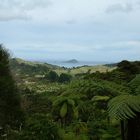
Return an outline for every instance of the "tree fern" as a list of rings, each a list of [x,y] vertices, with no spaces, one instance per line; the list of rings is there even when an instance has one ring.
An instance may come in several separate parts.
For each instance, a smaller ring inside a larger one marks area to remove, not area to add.
[[[134,118],[137,114],[137,112],[140,112],[140,95],[136,96],[132,95],[122,95],[118,96],[109,101],[108,108],[109,115],[112,117],[115,117],[117,119],[124,120]]]
[[[64,103],[62,107],[61,106],[60,114],[61,118],[64,118],[66,116],[67,112],[67,103]]]

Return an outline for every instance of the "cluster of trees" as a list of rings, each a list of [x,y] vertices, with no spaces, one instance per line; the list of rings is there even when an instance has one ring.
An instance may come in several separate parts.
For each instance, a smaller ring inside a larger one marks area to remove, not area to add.
[[[44,91],[39,94],[32,90],[28,91],[29,90],[18,89],[10,71],[9,64],[9,55],[5,49],[0,44],[0,139],[16,140],[14,139],[23,140],[72,140],[113,140],[111,139],[120,140],[140,140],[140,62],[136,61],[136,62],[123,61],[119,63],[117,68],[111,72],[101,73],[100,72],[81,74],[74,78],[73,78],[68,74],[62,73],[59,77],[56,72],[50,71],[46,74],[45,79],[49,80],[52,85],[52,82],[59,82],[60,86],[61,87],[54,91]]]
[[[49,80],[51,82],[55,82],[66,83],[71,81],[72,77],[70,74],[65,73],[61,73],[60,76],[54,71],[50,71],[45,75],[45,79]]]

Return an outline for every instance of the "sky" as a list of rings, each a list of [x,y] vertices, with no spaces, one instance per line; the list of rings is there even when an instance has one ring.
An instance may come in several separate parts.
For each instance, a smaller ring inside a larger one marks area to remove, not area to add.
[[[140,0],[0,0],[0,42],[10,51],[12,56],[22,58],[28,60],[64,60],[75,59],[85,61],[105,61],[114,62],[124,60],[140,60]]]

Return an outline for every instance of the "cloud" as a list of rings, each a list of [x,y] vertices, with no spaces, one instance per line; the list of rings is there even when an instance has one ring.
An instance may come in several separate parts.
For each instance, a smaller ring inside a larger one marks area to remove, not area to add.
[[[28,20],[32,18],[25,12],[23,11],[21,14],[19,10],[14,11],[14,10],[9,13],[7,13],[3,10],[4,11],[0,10],[0,21],[4,21],[17,20],[17,19],[20,20]]]
[[[132,4],[128,3],[125,2],[128,0],[123,0],[123,2],[119,3],[122,0],[119,0],[118,4],[115,4],[115,1],[109,0],[108,1],[104,0],[98,0],[100,1],[94,0],[0,0],[0,21],[15,20],[24,20],[31,19],[37,21],[39,21],[52,24],[59,24],[57,23],[63,24],[61,23],[67,24],[84,23],[100,21],[104,22],[104,20],[107,16],[107,14],[105,14],[105,10],[108,13],[122,12],[126,13],[131,11],[134,9],[133,8]]]
[[[35,20],[39,21],[41,20],[46,21],[52,23],[56,23],[60,22],[61,23],[74,24],[74,23],[73,19],[79,22],[83,21],[92,20],[91,17],[97,16],[102,12],[104,12],[104,7],[109,4],[106,0],[98,0],[100,1],[92,0],[87,0],[89,1],[83,0],[0,0],[0,13],[4,13],[5,11],[5,19],[2,15],[2,19],[0,16],[0,19],[1,21],[7,19],[5,20],[20,19],[26,19],[26,18],[20,18],[20,13],[21,15],[21,17],[23,17],[23,15],[29,19],[29,17],[30,17]],[[19,16],[14,16],[17,15]]]
[[[20,20],[26,20],[31,18],[30,12],[37,9],[41,8],[45,8],[49,6],[52,3],[48,0],[0,0],[0,21],[17,20],[15,19]]]
[[[117,3],[119,4],[114,4],[107,7],[106,12],[107,13],[118,13],[119,12],[124,13],[128,13],[132,11],[133,11],[133,7],[132,4],[128,3],[124,4]]]

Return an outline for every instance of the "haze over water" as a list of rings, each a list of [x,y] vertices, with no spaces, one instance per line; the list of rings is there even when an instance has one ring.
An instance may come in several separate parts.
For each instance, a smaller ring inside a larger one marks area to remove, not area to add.
[[[65,61],[59,60],[39,60],[39,62],[46,63],[59,66],[69,68],[77,67],[82,66],[92,66],[99,65],[110,64],[114,62],[110,62],[98,61],[78,61],[75,63]],[[31,61],[33,61],[32,59]]]

